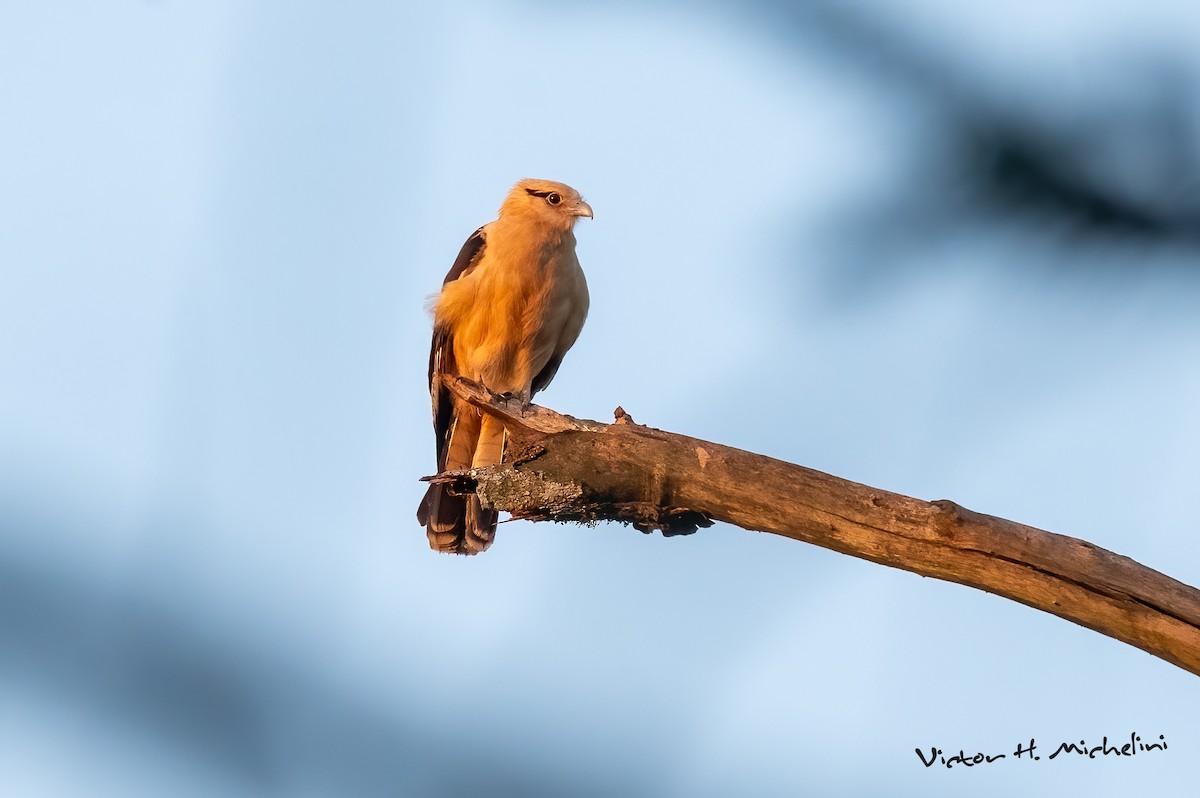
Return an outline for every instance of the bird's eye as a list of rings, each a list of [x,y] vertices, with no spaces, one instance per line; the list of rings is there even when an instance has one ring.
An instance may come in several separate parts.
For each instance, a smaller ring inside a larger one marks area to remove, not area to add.
[[[551,192],[546,197],[546,201],[551,205],[556,205],[560,204],[562,200],[561,196],[557,193]]]

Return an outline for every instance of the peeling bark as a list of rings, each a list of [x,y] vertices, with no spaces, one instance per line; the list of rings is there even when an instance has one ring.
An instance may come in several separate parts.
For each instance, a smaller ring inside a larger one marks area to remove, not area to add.
[[[1059,616],[1146,651],[1200,676],[1200,591],[1132,560],[1081,540],[964,509],[948,499],[928,502],[855,483],[783,461],[713,443],[638,425],[619,407],[613,425],[575,419],[538,406],[514,407],[467,380],[447,378],[447,386],[463,399],[503,419],[510,437],[504,465],[439,475],[430,479],[454,481],[460,490],[477,491],[483,504],[523,519],[571,522],[621,521],[648,533],[656,529],[667,535],[688,534],[719,520],[747,529],[781,535],[888,566],[984,590]]]

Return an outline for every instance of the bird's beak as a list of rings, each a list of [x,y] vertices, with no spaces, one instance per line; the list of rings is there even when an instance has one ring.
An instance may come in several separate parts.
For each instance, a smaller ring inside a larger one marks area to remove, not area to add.
[[[594,219],[593,211],[590,205],[582,200],[578,202],[572,214],[579,217],[585,216],[589,218]]]

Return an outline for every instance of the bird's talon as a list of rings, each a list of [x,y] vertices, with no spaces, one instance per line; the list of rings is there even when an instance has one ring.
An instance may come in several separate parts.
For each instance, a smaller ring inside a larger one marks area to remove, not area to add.
[[[506,391],[501,393],[497,393],[489,391],[492,404],[502,408],[508,414],[520,417],[524,417],[527,409],[530,404],[529,400],[523,397],[519,392],[511,391]]]

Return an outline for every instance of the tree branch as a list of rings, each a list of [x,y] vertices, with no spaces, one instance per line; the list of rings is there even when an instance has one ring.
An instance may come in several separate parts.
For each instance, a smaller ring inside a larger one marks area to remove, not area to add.
[[[511,513],[514,518],[578,522],[621,521],[647,532],[659,528],[665,535],[686,534],[719,520],[747,529],[781,535],[881,564],[987,591],[1053,614],[1142,649],[1200,676],[1200,591],[1134,561],[1087,542],[971,511],[947,500],[927,502],[863,485],[768,457],[635,424],[619,407],[613,425],[575,419],[538,406],[515,407],[466,379],[445,378],[455,395],[504,421],[510,436],[504,465],[439,475],[428,479],[455,482],[461,491],[476,491],[484,505]]]

